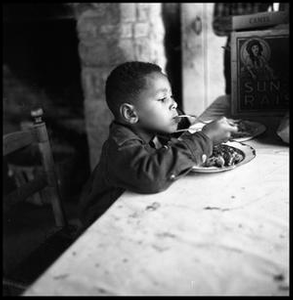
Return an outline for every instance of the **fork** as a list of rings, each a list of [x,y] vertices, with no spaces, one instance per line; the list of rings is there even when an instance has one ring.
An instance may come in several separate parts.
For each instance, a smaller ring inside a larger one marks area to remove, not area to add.
[[[186,128],[184,129],[180,129],[175,131],[174,133],[184,132],[189,131],[190,128]],[[232,142],[237,140],[233,138],[229,138],[227,141],[227,142],[229,141]]]
[[[176,116],[176,118],[193,118],[197,119],[198,117],[199,116],[188,114],[184,114]],[[238,124],[241,120],[237,119],[238,120],[230,119],[227,118],[229,124],[234,126]],[[187,131],[190,129],[188,128],[184,128],[186,129],[181,129],[174,131],[177,132],[182,132]],[[208,121],[199,121],[199,122],[204,124],[208,124],[214,120],[210,120]]]

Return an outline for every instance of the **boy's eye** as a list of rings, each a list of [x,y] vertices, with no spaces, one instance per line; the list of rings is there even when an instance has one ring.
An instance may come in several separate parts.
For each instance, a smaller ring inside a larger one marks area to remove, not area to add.
[[[165,97],[158,99],[158,101],[163,102],[167,101],[169,98],[172,99],[174,99],[173,95],[172,95],[168,97]]]
[[[165,102],[167,99],[167,97],[162,98],[158,99],[158,101],[163,102]]]

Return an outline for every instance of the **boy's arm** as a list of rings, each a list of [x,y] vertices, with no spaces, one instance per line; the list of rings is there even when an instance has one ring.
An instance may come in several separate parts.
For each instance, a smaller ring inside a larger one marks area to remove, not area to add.
[[[202,131],[194,134],[185,134],[181,136],[180,140],[174,138],[165,146],[159,149],[154,149],[138,140],[130,140],[121,146],[113,145],[109,148],[107,160],[107,179],[111,185],[124,188],[131,191],[141,193],[155,193],[165,190],[175,180],[189,172],[194,165],[202,164],[204,159],[211,155],[213,143]]]
[[[214,8],[212,26],[214,33],[218,36],[227,36],[231,33],[232,29],[231,3],[215,3]]]

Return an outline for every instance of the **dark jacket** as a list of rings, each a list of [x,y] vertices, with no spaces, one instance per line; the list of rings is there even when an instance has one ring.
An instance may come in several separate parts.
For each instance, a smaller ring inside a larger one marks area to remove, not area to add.
[[[160,192],[168,188],[175,180],[189,172],[194,165],[201,164],[203,153],[208,157],[212,154],[212,142],[204,133],[200,132],[193,134],[185,133],[178,138],[170,137],[159,137],[162,146],[156,149],[152,142],[147,143],[137,135],[128,127],[114,121],[110,127],[110,134],[102,149],[100,160],[83,190],[80,203],[81,221],[87,226],[100,216],[125,190],[146,194]]]

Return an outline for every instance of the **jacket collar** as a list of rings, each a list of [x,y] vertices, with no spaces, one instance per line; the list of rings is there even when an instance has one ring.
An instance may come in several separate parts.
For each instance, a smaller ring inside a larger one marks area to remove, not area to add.
[[[145,144],[145,141],[135,133],[133,132],[131,128],[126,125],[114,120],[110,125],[110,134],[113,139],[119,146],[123,145],[126,141],[133,140],[139,140],[143,143]]]
[[[117,145],[121,146],[126,142],[130,140],[138,140],[142,142],[142,144],[149,144],[150,146],[154,148],[158,148],[158,145],[163,142],[165,145],[166,141],[170,140],[170,136],[168,135],[164,135],[154,136],[154,137],[151,141],[147,142],[141,137],[137,134],[128,126],[115,120],[110,124],[110,134],[112,138],[117,144]]]

